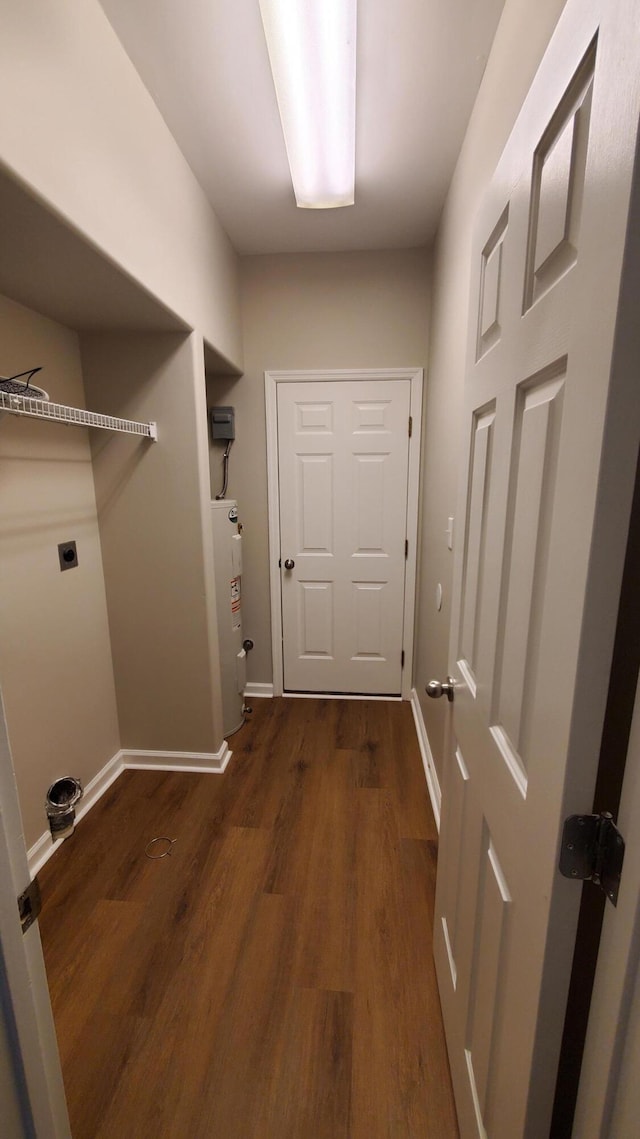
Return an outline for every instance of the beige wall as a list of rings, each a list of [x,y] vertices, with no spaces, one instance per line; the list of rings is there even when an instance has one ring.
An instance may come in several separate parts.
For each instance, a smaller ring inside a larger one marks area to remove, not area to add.
[[[95,0],[79,6],[68,0],[44,7],[29,0],[7,14],[0,50],[5,80],[16,96],[0,108],[1,160],[24,182],[161,300],[200,330],[222,355],[239,364],[244,342],[245,374],[240,380],[209,379],[208,403],[234,403],[237,417],[228,494],[238,498],[245,529],[244,628],[256,645],[247,665],[250,681],[271,681],[271,667],[263,372],[269,369],[403,366],[426,365],[430,308],[429,259],[425,250],[251,257],[241,259],[242,321],[239,325],[238,261],[190,171]],[[172,443],[163,473],[158,457],[128,466],[127,441],[115,438],[96,455],[106,480],[131,478],[138,496],[136,507],[118,505],[121,521],[109,533],[109,579],[124,600],[127,582],[122,553],[132,514],[148,537],[148,517],[165,506],[166,525],[155,524],[152,565],[165,575],[155,603],[147,599],[135,610],[149,636],[136,638],[128,627],[129,599],[112,603],[119,629],[114,647],[125,746],[208,751],[219,745],[215,654],[202,630],[215,627],[207,578],[205,503],[202,492],[203,407],[199,407],[193,341],[150,339],[124,374],[111,366],[124,360],[125,337],[85,343],[91,372],[91,403],[102,410],[141,403],[149,417],[165,417]],[[452,556],[445,546],[446,517],[455,514],[471,227],[479,196],[491,173],[559,13],[563,0],[544,0],[534,8],[523,0],[508,0],[446,204],[436,243],[433,326],[426,392],[416,681],[438,770],[443,752],[443,708],[422,695],[427,679],[447,673]],[[174,662],[157,681],[169,698],[160,721],[140,678],[152,632],[174,646]],[[185,609],[183,572],[192,573],[166,536],[174,532],[196,559],[190,588],[201,602]],[[188,656],[196,663],[195,686],[180,686],[178,663]],[[219,447],[213,453],[211,490],[220,486]],[[149,561],[139,556],[136,581],[149,582]],[[442,612],[435,611],[436,583],[445,587]],[[59,429],[38,424],[20,430],[58,433]],[[25,704],[24,688],[6,696]],[[176,350],[163,357],[170,340]]]
[[[131,419],[157,422],[159,441],[155,444],[135,436],[105,432],[92,433],[93,464],[101,534],[122,748],[211,754],[221,747],[222,735],[212,559],[208,520],[209,482],[203,344],[197,335],[104,333],[82,336],[82,357],[88,401],[101,411]]]
[[[452,556],[446,545],[447,518],[454,515],[456,535],[460,537],[461,519],[457,517],[457,476],[461,442],[461,393],[464,375],[472,224],[483,190],[491,176],[562,9],[565,0],[543,0],[533,5],[527,0],[507,0],[442,215],[434,250],[433,298],[428,382],[426,392],[423,458],[422,553],[418,600],[418,628],[415,681],[437,770],[441,774],[444,748],[445,702],[428,700],[424,692],[425,683],[433,677],[445,677],[448,667]],[[435,607],[436,584],[442,583],[444,599],[440,613]]]
[[[120,748],[102,564],[88,432],[2,414],[0,426],[0,678],[28,848],[48,829],[43,802],[49,785],[61,775],[80,777],[85,785]],[[40,363],[44,368],[40,382],[55,401],[81,407],[85,406],[78,341],[75,333],[4,298],[0,298],[0,374],[9,375]],[[72,539],[77,540],[78,568],[60,572],[57,544]]]
[[[96,246],[205,337],[225,357],[238,366],[241,362],[238,260],[202,190],[96,0],[23,1],[19,4],[3,4],[0,66],[4,87],[11,96],[0,101],[0,162]]]
[[[243,626],[245,635],[254,639],[255,647],[248,660],[248,680],[265,683],[272,680],[269,584],[264,370],[295,369],[425,366],[427,353],[430,295],[430,261],[424,249],[403,251],[337,254],[306,254],[242,258],[241,267],[245,374],[239,381],[208,380],[208,402],[236,406],[236,440],[232,448],[228,497],[237,497],[244,529]],[[212,491],[215,495],[221,486],[220,445],[212,451]]]

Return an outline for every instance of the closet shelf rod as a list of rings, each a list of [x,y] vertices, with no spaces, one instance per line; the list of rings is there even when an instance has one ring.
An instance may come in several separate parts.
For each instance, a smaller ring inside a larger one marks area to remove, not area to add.
[[[155,422],[144,423],[58,404],[42,399],[11,394],[0,391],[0,411],[6,411],[12,414],[78,426],[95,427],[142,436],[157,441],[157,427]]]

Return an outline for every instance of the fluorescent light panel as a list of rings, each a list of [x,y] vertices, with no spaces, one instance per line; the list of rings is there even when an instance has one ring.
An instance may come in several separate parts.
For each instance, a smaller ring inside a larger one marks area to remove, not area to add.
[[[356,50],[356,0],[259,0],[297,206],[308,208],[326,208],[350,205],[354,203],[355,157],[355,72]]]

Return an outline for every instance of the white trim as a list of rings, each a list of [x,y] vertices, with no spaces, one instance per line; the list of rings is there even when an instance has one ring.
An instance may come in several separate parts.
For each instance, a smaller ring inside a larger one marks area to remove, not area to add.
[[[243,695],[247,698],[272,698],[274,695],[274,687],[272,683],[254,682],[248,682],[245,686]]]
[[[160,770],[184,772],[221,774],[225,771],[232,754],[226,739],[217,753],[203,753],[124,749],[117,752],[88,784],[76,814],[76,823],[80,822],[124,770]],[[27,852],[29,871],[31,878],[37,874],[65,839],[52,840],[49,831],[45,831]]]
[[[110,759],[84,789],[84,794],[76,813],[76,822],[80,821],[95,804],[123,771],[122,753],[120,750]],[[27,855],[30,873],[32,877],[36,875],[65,839],[59,839],[52,841],[50,833],[47,829],[41,836],[30,848]]]
[[[440,785],[435,765],[417,692],[414,687],[411,692],[411,705],[428,788],[430,798],[438,832],[440,831],[441,806],[442,797]]]
[[[406,531],[409,543],[409,554],[405,564],[405,600],[403,630],[403,645],[405,661],[402,677],[402,699],[410,699],[413,668],[415,601],[417,567],[419,479],[421,444],[423,368],[406,368],[384,369],[367,369],[283,371],[265,371],[265,393],[269,555],[273,678],[273,696],[280,696],[284,694],[283,674],[281,588],[279,565],[280,555],[277,400],[277,384],[282,383],[325,381],[332,382],[367,380],[409,380],[411,385],[410,411],[413,421],[412,435],[409,441],[407,516]]]
[[[0,695],[0,988],[3,998],[0,1002],[0,1029],[6,1036],[7,1048],[3,1050],[3,1072],[14,1085],[24,1113],[24,1133],[55,1139],[71,1139],[67,1108],[46,975],[37,922],[23,935],[21,928],[16,899],[28,885],[30,878],[20,810],[2,702]]]
[[[65,839],[59,839],[53,842],[49,831],[45,831],[35,843],[29,849],[27,853],[30,877],[36,876],[56,850],[62,843]]]
[[[199,773],[214,773],[219,774],[225,771],[232,754],[226,739],[217,753],[210,753],[125,749],[121,753],[124,768],[138,770],[142,769],[176,771]]]
[[[268,518],[270,594],[272,645],[273,695],[280,697],[283,693],[282,611],[281,606],[281,588],[279,566],[280,552],[279,499],[278,457],[277,402],[277,384],[276,373],[265,371],[265,403],[266,425]]]
[[[408,700],[412,698],[415,611],[417,577],[419,511],[420,473],[422,429],[423,373],[420,368],[411,377],[411,389],[410,412],[412,419],[412,433],[409,443],[406,532],[409,544],[409,553],[405,563],[405,601],[403,634],[404,666],[402,676],[402,697]]]

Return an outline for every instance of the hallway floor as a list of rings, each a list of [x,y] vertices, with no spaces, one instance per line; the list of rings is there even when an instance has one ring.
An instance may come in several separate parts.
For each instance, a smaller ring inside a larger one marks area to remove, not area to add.
[[[409,704],[392,702],[277,699],[255,701],[253,716],[232,740],[233,756],[224,776],[130,771],[124,772],[40,874],[44,905],[40,923],[74,1139],[454,1139],[458,1136],[431,950],[437,838]],[[146,844],[156,836],[175,838],[170,857],[150,861],[145,855]]]

